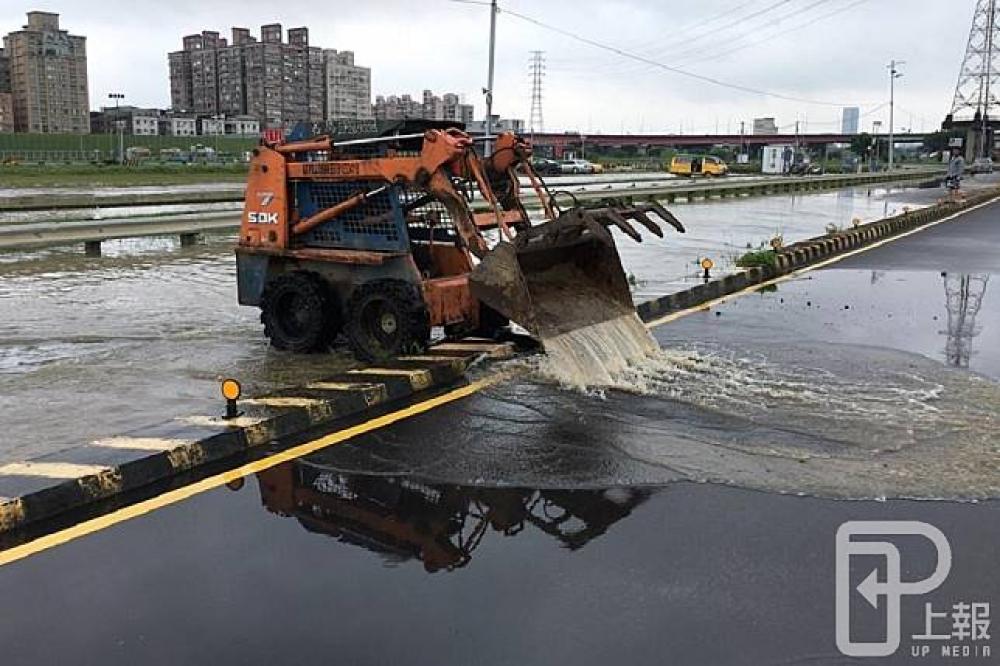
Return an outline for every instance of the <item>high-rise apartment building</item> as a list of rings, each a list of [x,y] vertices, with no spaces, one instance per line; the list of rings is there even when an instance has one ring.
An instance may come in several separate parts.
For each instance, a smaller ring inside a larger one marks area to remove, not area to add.
[[[4,38],[5,59],[9,61],[10,92],[12,99],[14,130],[18,132],[86,134],[90,132],[86,45],[86,37],[72,35],[59,27],[59,14],[35,11],[27,13],[28,23],[21,30],[7,34]]]
[[[212,30],[183,38],[183,49],[169,54],[172,106],[177,110],[201,115],[254,116],[266,127],[289,126],[301,121],[317,122],[328,118],[327,66],[328,58],[322,49],[310,45],[308,28],[288,29],[286,43],[281,24],[262,25],[259,42],[246,28],[233,28],[231,43]]]
[[[396,96],[392,95],[385,97],[380,95],[376,97],[374,108],[374,115],[376,120],[386,120],[419,119],[424,117],[423,104],[419,101],[415,100],[409,95]]]
[[[329,50],[324,51],[325,56],[326,86],[326,112],[328,120],[355,119],[370,119],[374,117],[371,99],[371,69],[354,64],[354,52]]]
[[[410,95],[377,97],[374,110],[376,120],[388,120],[412,118],[461,122],[467,125],[473,122],[474,114],[474,109],[473,105],[462,103],[460,95],[452,93],[447,93],[441,97],[435,96],[431,90],[424,90],[421,101],[413,100]]]
[[[843,109],[842,124],[842,134],[849,135],[855,135],[859,133],[860,125],[860,109],[857,107],[847,107]]]
[[[10,62],[5,50],[0,47],[0,133],[11,133],[14,131],[13,116],[13,97],[11,92],[10,75]]]

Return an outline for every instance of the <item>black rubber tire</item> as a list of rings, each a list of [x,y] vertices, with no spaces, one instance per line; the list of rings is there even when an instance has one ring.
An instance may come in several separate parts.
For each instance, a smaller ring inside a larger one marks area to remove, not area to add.
[[[430,334],[429,314],[420,289],[415,285],[397,280],[378,280],[361,285],[355,289],[348,301],[344,331],[350,348],[358,360],[369,362],[385,361],[400,355],[420,353],[426,349]]]
[[[278,275],[267,282],[261,300],[261,321],[264,325],[265,334],[274,348],[299,353],[326,352],[339,330],[339,317],[335,303],[324,280],[315,274],[300,271]]]

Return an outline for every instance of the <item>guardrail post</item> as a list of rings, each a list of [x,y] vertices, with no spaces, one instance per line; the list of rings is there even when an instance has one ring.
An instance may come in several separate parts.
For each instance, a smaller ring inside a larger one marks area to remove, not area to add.
[[[100,257],[102,254],[102,241],[86,241],[84,244],[85,255],[92,257]]]
[[[196,232],[192,233],[184,233],[180,234],[180,243],[182,247],[187,247],[196,245],[200,240],[200,234]]]

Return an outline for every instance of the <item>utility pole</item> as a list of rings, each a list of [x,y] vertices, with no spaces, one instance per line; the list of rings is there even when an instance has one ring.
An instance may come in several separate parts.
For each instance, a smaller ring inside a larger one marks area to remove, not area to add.
[[[119,135],[119,139],[118,164],[124,164],[124,155],[123,136],[124,128],[120,116],[119,105],[120,101],[124,99],[125,95],[121,93],[109,93],[109,99],[114,99],[115,103],[115,127],[117,128]]]
[[[486,117],[485,128],[487,139],[484,145],[484,152],[486,156],[492,155],[492,142],[490,138],[493,134],[492,117],[493,90],[494,86],[495,56],[496,24],[496,18],[498,11],[497,0],[491,0],[490,9],[490,34],[489,53],[488,76],[487,86],[483,91],[486,97]]]
[[[894,167],[894,98],[895,82],[897,78],[901,78],[904,75],[896,69],[901,65],[905,64],[905,61],[892,60],[889,66],[890,78],[890,101],[889,134],[888,157],[888,168],[891,173]]]

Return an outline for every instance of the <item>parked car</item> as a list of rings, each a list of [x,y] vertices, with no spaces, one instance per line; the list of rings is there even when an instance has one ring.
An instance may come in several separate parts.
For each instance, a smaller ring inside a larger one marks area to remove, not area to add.
[[[714,156],[678,155],[671,160],[668,170],[673,175],[692,177],[697,175],[712,176],[725,176],[728,172],[728,165],[722,160]]]
[[[570,160],[565,160],[560,163],[561,174],[591,174],[595,173],[595,168],[593,164],[586,160],[582,159],[574,159]]]
[[[970,174],[989,174],[993,173],[994,167],[992,159],[988,157],[980,157],[974,161],[970,168]]]
[[[542,175],[557,175],[562,173],[561,164],[557,161],[545,158],[534,158],[532,161],[532,165],[536,172]]]

